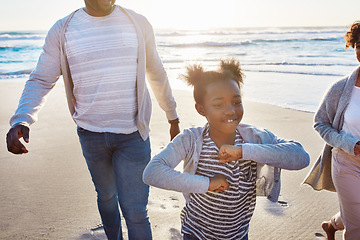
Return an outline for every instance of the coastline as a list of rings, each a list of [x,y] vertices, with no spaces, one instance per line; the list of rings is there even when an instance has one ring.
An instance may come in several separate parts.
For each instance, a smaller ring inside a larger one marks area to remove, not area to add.
[[[69,114],[62,82],[60,79],[58,84],[50,94],[46,104],[39,114],[39,121],[31,127],[30,142],[27,146],[29,150],[28,154],[17,156],[8,153],[6,149],[5,136],[9,128],[8,122],[15,110],[24,84],[10,81],[0,82],[1,109],[0,132],[4,139],[0,143],[0,183],[1,196],[0,239],[105,239],[103,231],[92,232],[90,228],[100,222],[96,204],[96,194],[82,154],[76,133],[76,127]],[[249,239],[325,239],[321,226],[321,222],[328,219],[339,210],[336,194],[325,191],[316,192],[309,186],[300,185],[322,148],[323,142],[312,127],[313,113],[298,111],[246,100],[246,91],[244,102],[245,114],[242,122],[266,128],[281,137],[301,142],[310,155],[311,161],[309,167],[299,171],[282,171],[282,189],[279,203],[273,203],[263,198],[258,197],[255,212],[250,224]],[[148,208],[154,239],[181,239],[179,215],[185,201],[180,193],[151,188]],[[181,90],[174,90],[174,96],[177,101],[181,129],[204,125],[206,120],[196,113],[191,91]],[[164,114],[153,97],[153,112],[150,127],[152,155],[157,153],[169,142],[168,125]],[[340,239],[340,231],[336,236]]]

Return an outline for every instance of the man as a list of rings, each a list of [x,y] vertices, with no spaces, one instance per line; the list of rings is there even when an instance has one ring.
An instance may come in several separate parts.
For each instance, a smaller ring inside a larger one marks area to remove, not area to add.
[[[165,111],[169,122],[171,139],[179,133],[179,122],[176,110],[176,106],[166,74],[157,52],[152,28],[146,18],[132,11],[115,5],[115,0],[85,0],[85,7],[58,21],[49,31],[37,66],[30,76],[26,84],[17,109],[10,121],[11,127],[7,135],[7,145],[10,152],[17,154],[28,153],[27,149],[18,139],[23,138],[25,142],[29,142],[29,126],[35,122],[40,107],[44,104],[46,96],[62,74],[64,80],[69,108],[76,125],[82,149],[97,192],[98,207],[107,237],[111,239],[122,239],[120,220],[119,204],[126,222],[130,239],[151,239],[151,230],[146,208],[148,200],[149,188],[142,181],[142,173],[150,158],[149,123],[151,112],[151,101],[145,81],[145,73],[161,108]]]

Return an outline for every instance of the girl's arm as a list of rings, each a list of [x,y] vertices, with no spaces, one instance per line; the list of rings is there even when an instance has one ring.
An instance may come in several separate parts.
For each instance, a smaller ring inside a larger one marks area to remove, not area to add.
[[[183,133],[174,138],[174,140],[168,144],[166,148],[158,154],[154,156],[145,169],[143,173],[143,179],[144,183],[160,188],[170,190],[181,192],[204,193],[208,191],[209,185],[209,178],[202,176],[192,174],[185,172],[181,172],[174,169],[183,159],[189,159],[191,156],[191,152],[195,151],[193,141],[190,130],[185,130]]]
[[[226,162],[238,159],[243,159],[255,161],[255,162],[269,165],[275,167],[292,170],[298,170],[304,168],[309,165],[310,158],[307,152],[303,148],[301,144],[297,142],[279,138],[277,137],[269,131],[265,129],[265,133],[270,137],[266,139],[272,139],[272,143],[246,143],[240,146],[225,145],[221,147],[219,153],[219,157],[221,162]]]
[[[266,144],[259,144],[245,143],[242,147],[242,151],[243,159],[253,160],[253,161],[284,169],[293,170],[299,170],[308,166],[310,161],[310,158],[308,154],[304,149],[301,144],[297,142],[279,138],[270,132],[266,130],[273,137],[274,141],[273,143]]]

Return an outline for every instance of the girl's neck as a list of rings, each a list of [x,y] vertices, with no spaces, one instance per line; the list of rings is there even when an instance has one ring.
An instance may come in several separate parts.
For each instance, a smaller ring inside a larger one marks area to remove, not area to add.
[[[222,134],[214,132],[209,129],[209,135],[212,140],[216,145],[219,149],[222,145],[228,144],[226,145],[234,145],[235,141],[236,132],[234,132],[230,134]]]

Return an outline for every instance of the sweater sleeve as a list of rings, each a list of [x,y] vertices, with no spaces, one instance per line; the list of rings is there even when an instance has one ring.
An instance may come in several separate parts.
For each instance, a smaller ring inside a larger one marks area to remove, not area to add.
[[[310,159],[308,153],[304,149],[301,144],[297,142],[279,138],[269,131],[264,129],[265,133],[267,136],[265,142],[257,144],[255,143],[247,143],[243,144],[243,159],[252,160],[258,163],[266,164],[270,166],[284,169],[293,170],[298,170],[306,167],[309,165]]]
[[[339,148],[348,153],[354,156],[354,146],[359,140],[351,135],[336,129],[333,126],[333,120],[337,111],[339,99],[342,91],[344,81],[340,81],[335,84],[329,89],[324,98],[320,106],[315,115],[314,120],[315,122],[314,127],[316,131],[318,131],[323,140],[329,145],[336,148]],[[341,112],[337,114],[342,114]]]
[[[172,120],[178,118],[176,110],[176,103],[174,98],[172,92],[168,79],[167,75],[157,51],[154,33],[151,25],[145,17],[144,20],[145,30],[144,34],[146,53],[146,68],[147,78],[149,83],[160,106],[165,112],[168,120]]]
[[[185,132],[177,136],[173,141],[169,143],[165,149],[158,154],[154,156],[145,169],[143,173],[143,179],[144,183],[160,188],[164,189],[190,193],[203,193],[207,192],[209,185],[209,178],[203,176],[191,174],[186,172],[181,172],[174,169],[182,160],[189,157],[191,151],[193,150],[191,142],[191,138],[187,133],[186,129]]]
[[[55,85],[61,74],[60,63],[60,40],[61,20],[59,20],[49,31],[45,39],[45,43],[43,47],[43,50],[40,56],[35,70],[31,73],[29,78],[26,83],[19,102],[17,110],[10,120],[10,125],[13,126],[20,123],[31,125],[37,120],[37,114],[46,101],[46,97],[50,91]]]

